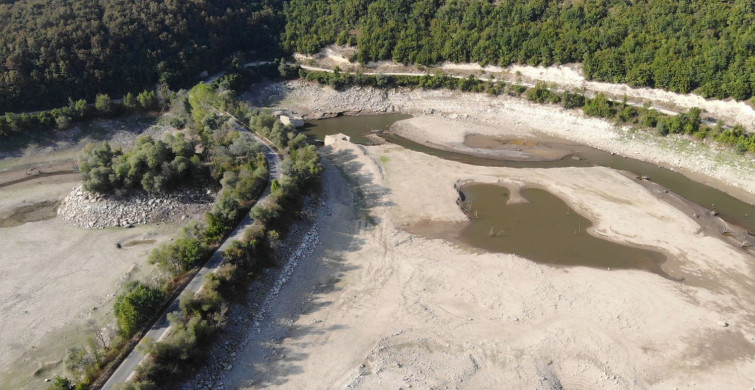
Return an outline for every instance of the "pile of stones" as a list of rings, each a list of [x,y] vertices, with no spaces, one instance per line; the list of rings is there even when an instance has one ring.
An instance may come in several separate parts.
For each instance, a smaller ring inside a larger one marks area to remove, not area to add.
[[[211,191],[196,189],[166,194],[151,194],[144,192],[132,192],[122,196],[90,193],[80,186],[73,189],[71,193],[63,200],[57,212],[66,223],[80,228],[97,229],[115,227],[132,227],[138,225],[161,222],[177,222],[183,220],[196,213],[207,209],[214,200],[214,196]]]

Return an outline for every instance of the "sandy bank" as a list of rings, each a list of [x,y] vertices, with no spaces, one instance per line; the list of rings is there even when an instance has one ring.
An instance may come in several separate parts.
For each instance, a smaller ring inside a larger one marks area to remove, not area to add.
[[[357,230],[321,230],[321,240],[335,249],[316,253],[313,261],[339,265],[330,282],[295,296],[286,294],[309,282],[306,274],[294,274],[273,305],[288,315],[265,320],[262,333],[251,333],[252,343],[240,353],[221,381],[227,386],[259,388],[504,388],[587,388],[604,389],[665,388],[749,388],[755,379],[755,325],[751,316],[753,275],[750,257],[716,239],[704,236],[692,219],[660,200],[632,180],[605,168],[523,169],[472,167],[387,145],[365,148],[338,142],[328,152],[358,187],[374,223],[366,224],[345,213],[342,220],[361,227]],[[675,255],[676,272],[701,280],[699,285],[677,283],[644,271],[612,271],[581,267],[561,268],[539,265],[513,255],[481,253],[438,240],[431,240],[405,233],[400,226],[430,219],[461,222],[465,217],[456,206],[453,184],[459,179],[494,182],[534,183],[550,190],[596,223],[592,233],[614,240],[657,247]]]

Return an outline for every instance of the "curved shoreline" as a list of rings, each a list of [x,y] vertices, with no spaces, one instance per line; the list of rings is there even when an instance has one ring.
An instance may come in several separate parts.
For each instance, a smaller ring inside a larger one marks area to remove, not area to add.
[[[557,106],[535,104],[520,98],[444,90],[398,89],[386,90],[356,87],[338,91],[301,80],[269,84],[262,92],[280,98],[279,105],[289,107],[305,117],[315,119],[327,114],[360,115],[370,113],[401,112],[421,116],[423,121],[453,121],[455,128],[473,128],[476,133],[515,137],[543,138],[581,144],[604,151],[662,166],[681,173],[691,179],[715,187],[747,203],[755,204],[755,161],[725,150],[677,136],[658,137],[648,132],[636,131],[596,118],[586,117],[578,110],[566,110]],[[442,125],[424,131],[422,140],[431,140],[435,143],[449,139],[449,130]],[[459,138],[451,141],[463,143],[463,135]]]

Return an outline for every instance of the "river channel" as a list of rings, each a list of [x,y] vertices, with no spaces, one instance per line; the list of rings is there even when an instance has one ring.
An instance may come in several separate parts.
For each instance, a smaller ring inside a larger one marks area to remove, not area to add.
[[[554,264],[643,269],[661,274],[660,265],[666,257],[657,252],[625,246],[598,239],[582,232],[590,225],[588,220],[569,209],[560,199],[542,190],[525,189],[522,195],[530,201],[530,205],[504,206],[497,207],[483,206],[488,201],[501,205],[500,198],[505,196],[506,188],[489,185],[475,185],[466,187],[468,197],[478,199],[477,205],[484,208],[484,222],[474,221],[466,226],[459,236],[467,245],[491,251],[520,254],[535,261]],[[536,140],[509,140],[479,135],[466,136],[465,146],[485,151],[515,147],[516,151],[524,148],[537,149],[545,161],[505,160],[459,153],[436,148],[411,141],[385,131],[395,122],[410,117],[402,113],[376,116],[341,117],[309,122],[304,132],[313,140],[322,141],[326,135],[340,133],[350,136],[353,143],[372,144],[371,140],[364,136],[374,133],[387,141],[415,151],[471,165],[523,168],[542,168],[602,166],[625,171],[652,181],[683,197],[716,213],[728,223],[755,233],[755,207],[708,185],[692,180],[677,172],[649,163],[608,153],[582,145]],[[559,232],[550,232],[562,238],[555,242],[550,238],[544,246],[542,235],[528,234],[528,227],[537,227],[558,225]],[[512,220],[528,221],[525,225],[512,230]],[[524,233],[515,240],[506,238],[515,232]],[[560,213],[558,223],[554,223],[555,213]],[[559,235],[564,232],[573,234]],[[531,241],[522,238],[531,237]]]

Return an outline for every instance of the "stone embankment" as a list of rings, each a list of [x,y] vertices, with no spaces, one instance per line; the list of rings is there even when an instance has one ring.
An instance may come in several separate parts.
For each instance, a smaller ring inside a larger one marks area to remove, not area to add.
[[[286,284],[301,261],[312,254],[321,243],[317,225],[312,221],[304,219],[294,224],[289,231],[288,237],[278,249],[279,267],[266,269],[257,280],[251,283],[245,305],[233,305],[228,316],[229,320],[223,331],[221,342],[216,343],[209,351],[206,363],[193,378],[179,387],[183,390],[206,390],[227,388],[223,380],[223,372],[232,370],[234,363],[239,364],[236,360],[237,354],[251,341],[251,337],[261,331],[261,323],[267,316],[271,316],[272,301],[279,293],[283,285]],[[317,197],[305,201],[305,210],[307,214],[316,215],[317,205],[323,205]]]
[[[80,186],[75,188],[62,202],[57,214],[67,223],[80,228],[95,229],[114,227],[130,227],[143,224],[161,222],[178,222],[207,208],[215,198],[211,192],[202,190],[189,190],[181,192],[166,194],[148,194],[144,192],[133,193],[123,196],[94,194],[84,190]]]

